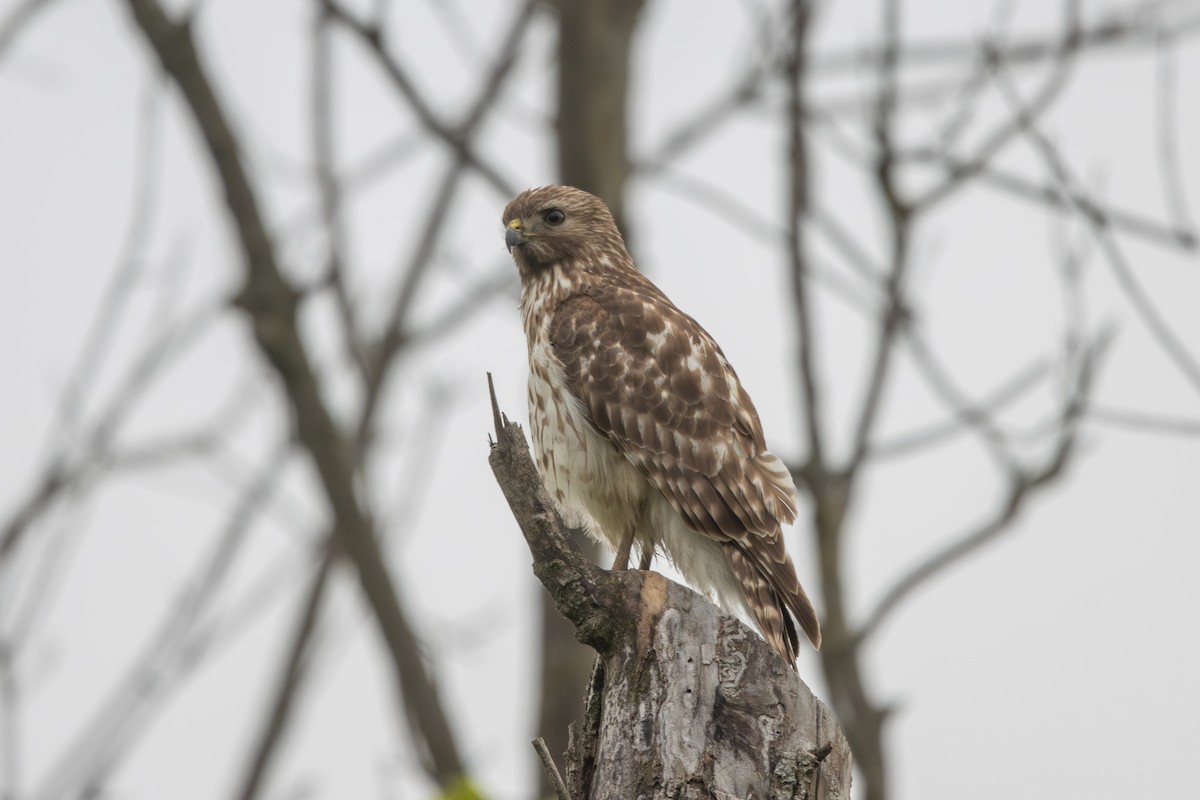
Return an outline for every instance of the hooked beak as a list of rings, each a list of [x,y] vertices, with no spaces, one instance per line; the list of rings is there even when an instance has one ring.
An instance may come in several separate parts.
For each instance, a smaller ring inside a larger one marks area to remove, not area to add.
[[[523,224],[521,218],[515,218],[508,223],[505,237],[505,241],[508,252],[511,253],[514,247],[523,245],[527,243],[528,238],[522,229]]]
[[[512,249],[517,246],[524,245],[528,240],[524,233],[518,229],[514,228],[510,228],[506,230],[505,239],[507,250],[511,253]]]

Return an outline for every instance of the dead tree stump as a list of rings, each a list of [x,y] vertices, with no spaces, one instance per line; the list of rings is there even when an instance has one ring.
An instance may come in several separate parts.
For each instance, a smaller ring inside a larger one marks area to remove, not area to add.
[[[852,758],[846,741],[827,708],[816,699],[794,670],[756,633],[696,593],[652,571],[609,572],[596,567],[575,549],[538,479],[522,430],[499,413],[492,395],[497,437],[488,459],[533,555],[535,573],[553,599],[557,609],[575,625],[577,638],[597,650],[598,658],[588,690],[584,720],[572,728],[567,763],[567,788],[573,800],[673,800],[709,798],[727,800],[849,800]]]

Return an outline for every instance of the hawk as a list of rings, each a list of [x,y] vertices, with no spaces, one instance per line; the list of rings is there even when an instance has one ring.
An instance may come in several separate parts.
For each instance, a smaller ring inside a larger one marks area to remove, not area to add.
[[[592,537],[616,549],[615,569],[625,569],[635,541],[646,569],[653,552],[662,551],[687,580],[734,614],[743,611],[794,670],[798,639],[793,617],[815,648],[820,646],[819,621],[785,548],[780,527],[796,518],[796,490],[790,473],[779,458],[767,450],[757,410],[713,337],[636,269],[610,211],[600,198],[577,188],[552,185],[525,191],[509,202],[502,215],[506,244],[520,274],[522,312],[530,363],[528,398],[535,460],[544,485],[565,518],[583,525]]]

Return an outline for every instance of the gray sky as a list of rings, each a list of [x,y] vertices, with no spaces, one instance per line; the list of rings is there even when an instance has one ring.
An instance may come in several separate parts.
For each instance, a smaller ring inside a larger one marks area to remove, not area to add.
[[[1010,534],[912,597],[869,650],[871,682],[897,709],[889,732],[899,798],[1168,796],[1195,785],[1190,763],[1200,744],[1197,641],[1200,439],[1088,424],[1082,456],[1064,481],[1032,503]],[[62,427],[55,407],[128,234],[138,159],[151,146],[158,167],[149,236],[131,246],[142,271],[84,415],[98,413],[130,359],[160,324],[227,297],[239,269],[211,174],[175,92],[164,89],[120,2],[61,0],[0,57],[0,355],[7,373],[0,430],[0,511],[21,499]],[[236,483],[264,462],[283,427],[268,383],[243,398],[237,391],[261,371],[241,321],[229,313],[136,406],[119,439],[133,444],[199,426],[232,405],[246,407],[230,449],[241,457],[118,478],[49,518],[17,575],[0,571],[0,625],[10,626],[39,559],[66,558],[21,661],[20,797],[52,797],[62,757],[147,642],[225,523]],[[493,371],[504,410],[524,417],[525,347],[513,297],[496,300],[441,348],[424,351],[400,378],[416,387],[435,380],[455,393],[450,418],[435,430],[433,466],[415,470],[405,454],[420,446],[429,397],[410,391],[387,409],[385,431],[398,445],[372,492],[400,514],[390,547],[396,578],[443,675],[441,685],[482,786],[496,798],[525,797],[537,766],[531,750],[535,584],[524,545],[487,467],[485,371]],[[257,727],[298,602],[323,511],[304,464],[293,459],[271,511],[254,525],[216,621],[229,636],[156,715],[110,782],[116,798],[209,798],[231,791]],[[1085,229],[991,191],[971,189],[917,229],[914,285],[928,339],[965,389],[981,397],[1061,338],[1064,306],[1054,244]],[[755,398],[772,448],[791,460],[802,455],[783,264],[777,251],[673,180],[635,182],[631,197],[638,264],[715,336]],[[315,276],[323,251],[313,221],[309,116],[310,4],[208,0],[200,17],[199,38],[267,194],[270,220],[294,275]],[[325,619],[329,643],[271,786],[275,797],[428,797],[395,718],[390,676],[352,580],[341,579]],[[864,614],[903,568],[993,511],[1002,486],[983,449],[965,437],[918,457],[893,459],[873,469],[849,534],[854,610]],[[1098,198],[1155,219],[1170,220],[1156,149],[1156,57],[1141,50],[1086,58],[1043,126]],[[636,49],[632,144],[643,153],[749,63],[756,39],[743,5],[657,0]],[[1100,257],[1085,264],[1088,328],[1116,331],[1097,393],[1100,406],[1200,420],[1200,395],[1154,342]],[[458,0],[466,32],[451,37],[433,3],[397,3],[393,42],[420,84],[448,111],[460,109],[508,16],[507,4]],[[443,153],[426,141],[413,157],[365,188],[351,204],[355,292],[381,299],[410,245]],[[553,154],[544,128],[553,86],[553,32],[544,21],[481,145],[521,188],[553,181]],[[767,113],[750,112],[682,160],[676,169],[722,187],[771,226],[781,224],[780,131]],[[508,269],[498,219],[505,199],[469,180],[420,303],[431,318],[477,277]],[[415,127],[370,65],[344,47],[339,96],[339,160],[346,164]],[[833,381],[823,388],[842,453],[862,386],[870,334],[852,307],[820,292],[818,355]],[[1183,342],[1200,356],[1200,262],[1191,255],[1123,236],[1121,243],[1139,278]],[[880,255],[880,218],[859,177],[820,136],[814,146],[817,201],[860,232],[868,254]],[[1200,76],[1200,44],[1177,49],[1179,171],[1193,210],[1200,196],[1200,107],[1188,97]],[[991,3],[905,2],[904,32],[918,38],[980,36],[997,14]],[[818,53],[868,44],[878,35],[877,3],[838,2],[820,15]],[[904,366],[883,418],[883,440],[945,418],[912,369]],[[1059,4],[1016,2],[1006,28],[1015,35],[1054,29]],[[870,74],[821,82],[817,103],[868,106]],[[317,303],[304,322],[326,366],[339,352],[327,335],[332,309]],[[1054,396],[1044,390],[1014,406],[1005,421],[1028,430],[1042,420]],[[1047,171],[1029,145],[1007,150],[999,163],[1041,182]],[[814,582],[804,524],[788,534],[801,574]],[[346,375],[330,372],[330,396],[345,409],[356,397]],[[976,119],[981,131],[1005,109],[994,92]],[[822,695],[816,658],[803,656],[800,674]],[[930,118],[914,114],[913,140],[929,135]],[[1021,89],[1032,91],[1045,71],[1022,73]],[[1122,6],[1088,2],[1089,15]],[[16,4],[0,0],[1,20]]]

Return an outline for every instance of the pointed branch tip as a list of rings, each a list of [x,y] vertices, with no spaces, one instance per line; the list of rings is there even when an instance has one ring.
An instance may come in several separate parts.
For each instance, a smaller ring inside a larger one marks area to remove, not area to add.
[[[494,447],[502,441],[502,433],[507,421],[500,412],[494,386],[492,373],[489,371],[487,375],[488,386],[496,437],[496,444],[491,445]]]

